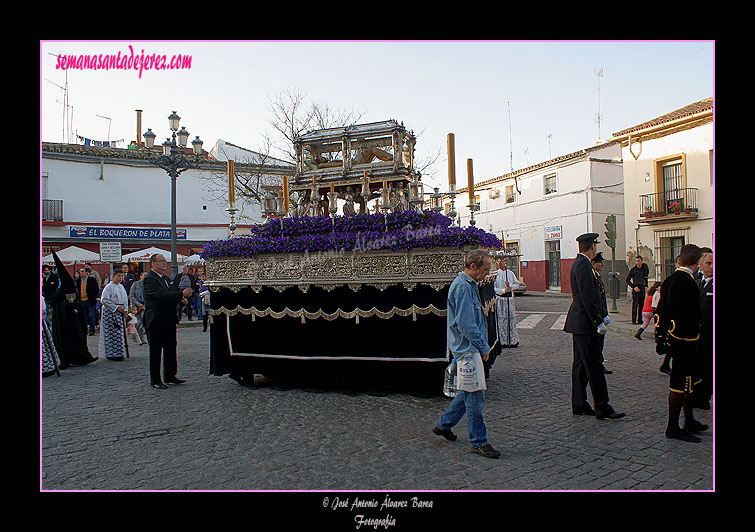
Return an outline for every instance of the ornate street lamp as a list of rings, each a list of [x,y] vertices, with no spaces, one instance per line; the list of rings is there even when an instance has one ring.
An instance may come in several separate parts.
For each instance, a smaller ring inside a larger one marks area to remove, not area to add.
[[[409,184],[409,201],[413,209],[420,211],[422,211],[422,207],[424,202],[424,191],[423,184],[416,175],[413,180]]]
[[[272,195],[270,191],[266,190],[262,198],[262,209],[266,217],[265,223],[269,223],[271,221],[271,217],[277,212],[276,197]]]
[[[171,276],[175,277],[178,271],[177,259],[176,224],[176,180],[183,171],[199,167],[199,157],[202,152],[202,142],[198,136],[192,141],[193,157],[186,157],[183,151],[187,144],[189,133],[184,127],[179,130],[180,118],[174,110],[168,118],[172,136],[163,143],[163,154],[150,158],[153,163],[167,172],[171,179]],[[150,128],[143,135],[147,149],[152,150],[156,136]]]
[[[442,200],[443,194],[439,192],[439,187],[434,187],[434,192],[431,196],[431,206],[432,204],[431,210],[438,213],[443,209],[442,204]]]

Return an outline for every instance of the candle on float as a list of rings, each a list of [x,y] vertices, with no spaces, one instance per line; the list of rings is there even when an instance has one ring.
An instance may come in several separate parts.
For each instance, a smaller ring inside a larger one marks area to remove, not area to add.
[[[455,149],[454,134],[449,132],[448,137],[448,172],[449,186],[452,191],[455,187],[456,183],[455,168]]]
[[[285,208],[285,213],[288,214],[289,212],[289,191],[288,176],[284,175],[283,178],[283,193]]]
[[[235,176],[234,160],[227,160],[228,186],[229,205],[232,209],[235,204],[235,184],[234,180]]]
[[[331,183],[330,186],[330,192],[334,192],[334,183]]]
[[[474,198],[474,187],[473,166],[472,159],[467,159],[468,183],[469,204],[472,205],[475,203]]]

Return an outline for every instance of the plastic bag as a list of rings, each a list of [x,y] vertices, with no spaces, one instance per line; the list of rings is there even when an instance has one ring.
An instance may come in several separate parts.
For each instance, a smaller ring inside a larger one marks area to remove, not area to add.
[[[476,353],[467,353],[462,356],[461,359],[457,359],[457,384],[458,390],[473,392],[481,390],[486,390],[486,383],[483,363],[480,354]]]

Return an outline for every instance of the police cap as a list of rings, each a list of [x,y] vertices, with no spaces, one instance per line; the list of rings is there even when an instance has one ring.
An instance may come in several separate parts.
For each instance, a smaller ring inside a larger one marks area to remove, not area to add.
[[[576,240],[578,242],[593,242],[597,244],[598,242],[597,238],[599,237],[599,233],[586,233],[577,237]]]

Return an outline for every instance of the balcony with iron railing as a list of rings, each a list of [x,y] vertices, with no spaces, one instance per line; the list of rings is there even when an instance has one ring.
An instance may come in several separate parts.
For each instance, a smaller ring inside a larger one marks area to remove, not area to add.
[[[63,200],[42,199],[42,222],[59,222],[64,220],[63,215]]]
[[[640,196],[640,221],[652,223],[672,221],[680,219],[692,219],[697,218],[698,214],[697,199],[697,188],[684,188],[682,189],[674,189]]]

